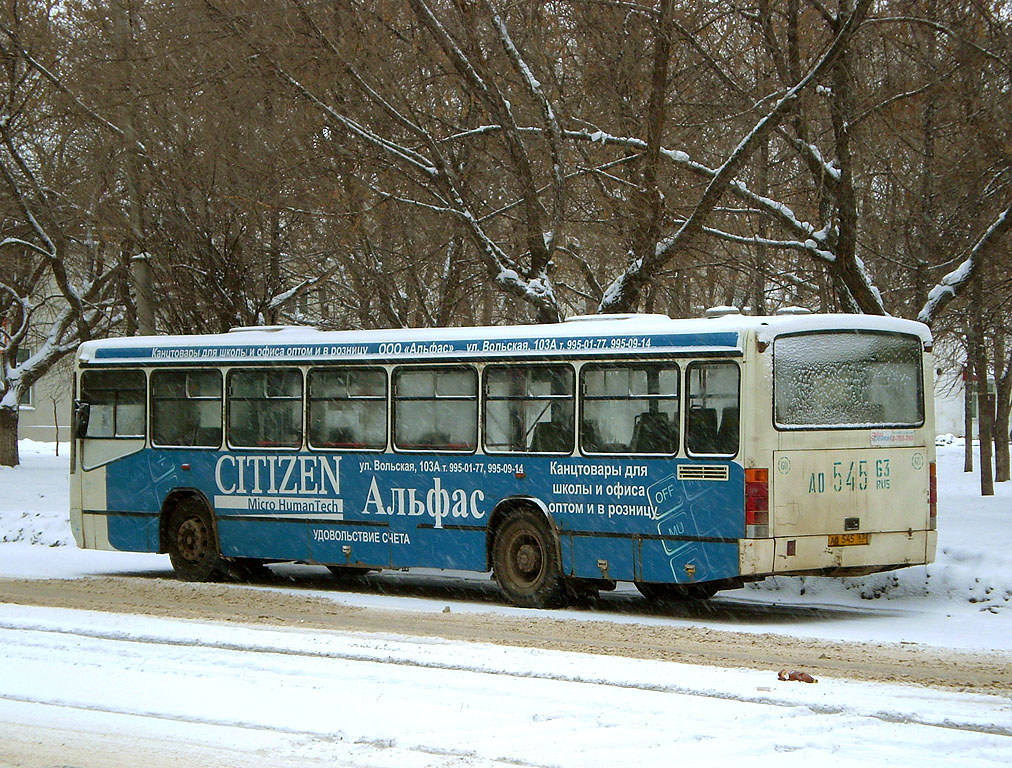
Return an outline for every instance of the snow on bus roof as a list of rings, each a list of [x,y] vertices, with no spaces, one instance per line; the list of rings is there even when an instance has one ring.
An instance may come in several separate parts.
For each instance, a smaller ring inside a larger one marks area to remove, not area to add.
[[[924,344],[932,344],[932,335],[929,327],[920,322],[887,316],[860,314],[792,314],[767,317],[753,317],[750,325],[756,328],[758,340],[771,341],[779,335],[809,331],[827,331],[834,330],[851,331],[878,331],[909,334],[919,337]],[[718,320],[727,320],[732,318],[725,317]]]
[[[77,353],[82,362],[187,362],[197,360],[283,360],[313,358],[494,357],[513,355],[548,355],[585,354],[594,355],[723,352],[741,354],[747,332],[754,331],[760,340],[769,341],[779,334],[818,330],[876,330],[912,334],[930,344],[930,329],[917,322],[886,317],[862,315],[793,315],[766,317],[731,314],[708,318],[674,319],[658,314],[579,316],[558,324],[330,331],[301,326],[243,327],[221,334],[109,338],[84,342]]]

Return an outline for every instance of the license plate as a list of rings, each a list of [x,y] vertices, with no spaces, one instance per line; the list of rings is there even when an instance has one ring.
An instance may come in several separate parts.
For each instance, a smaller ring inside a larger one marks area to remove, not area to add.
[[[866,545],[869,543],[869,533],[851,533],[849,534],[839,534],[829,535],[827,544],[831,547],[837,546]]]

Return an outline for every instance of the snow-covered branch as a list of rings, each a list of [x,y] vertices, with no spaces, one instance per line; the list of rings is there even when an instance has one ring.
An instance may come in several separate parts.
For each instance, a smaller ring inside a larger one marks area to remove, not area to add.
[[[958,296],[975,275],[986,250],[993,246],[995,242],[1007,233],[1012,225],[1012,203],[998,215],[998,216],[972,247],[966,259],[954,270],[945,275],[940,282],[929,291],[927,300],[917,316],[920,321],[930,325],[946,305]]]
[[[329,279],[340,267],[340,263],[334,263],[326,270],[310,278],[306,278],[291,288],[276,295],[271,297],[267,303],[268,310],[275,310],[280,308],[295,298],[305,293],[312,288]]]
[[[560,235],[564,210],[564,191],[562,150],[562,134],[555,112],[540,83],[534,75],[516,47],[502,19],[490,2],[486,0],[486,6],[493,20],[493,25],[506,52],[539,106],[546,128],[552,164],[552,223],[545,237],[545,246],[550,256],[554,248],[555,238]]]
[[[5,348],[15,345],[19,345],[26,337],[32,313],[31,307],[28,297],[24,296],[13,287],[0,280],[0,289],[11,295],[11,303],[18,306],[17,315],[21,318],[17,328],[11,330],[4,324],[0,324],[0,348]]]
[[[676,251],[688,247],[698,234],[702,233],[705,221],[746,160],[771,131],[788,115],[799,95],[832,66],[845,49],[859,20],[863,17],[871,0],[859,0],[851,13],[840,26],[838,33],[828,48],[814,65],[777,103],[738,144],[714,174],[689,216],[673,235],[658,243],[655,253],[635,256],[621,275],[616,278],[606,291],[599,308],[601,312],[626,311],[637,304],[641,288],[649,278],[667,263]]]
[[[704,227],[703,230],[708,234],[719,239],[744,245],[761,246],[783,250],[794,251],[804,253],[819,261],[831,264],[835,259],[835,255],[821,248],[814,239],[810,238],[805,241],[789,240],[778,240],[764,237],[739,235],[710,227]]]
[[[339,112],[304,85],[279,64],[275,63],[275,67],[281,76],[300,93],[337,124],[367,142],[391,154],[412,167],[430,177],[437,175],[438,170],[427,158],[411,149],[398,144],[369,130],[351,118]]]
[[[38,255],[49,258],[50,251],[34,243],[19,238],[9,237],[0,242],[0,249],[10,246],[17,246],[27,248],[33,251]]]

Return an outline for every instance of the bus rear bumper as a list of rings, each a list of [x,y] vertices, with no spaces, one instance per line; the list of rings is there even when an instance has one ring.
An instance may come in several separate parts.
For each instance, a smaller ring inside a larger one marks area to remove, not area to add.
[[[934,562],[937,543],[937,531],[914,531],[869,533],[867,543],[831,546],[828,535],[797,536],[763,539],[743,539],[739,541],[739,562],[741,575],[804,575],[853,576]]]

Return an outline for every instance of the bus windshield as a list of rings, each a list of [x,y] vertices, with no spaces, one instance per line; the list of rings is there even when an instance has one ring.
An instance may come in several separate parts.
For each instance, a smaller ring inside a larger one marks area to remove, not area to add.
[[[855,332],[819,332],[778,337],[774,344],[774,390],[776,427],[785,429],[814,428],[916,427],[924,423],[924,412],[920,340],[916,337],[893,333],[859,331]]]

